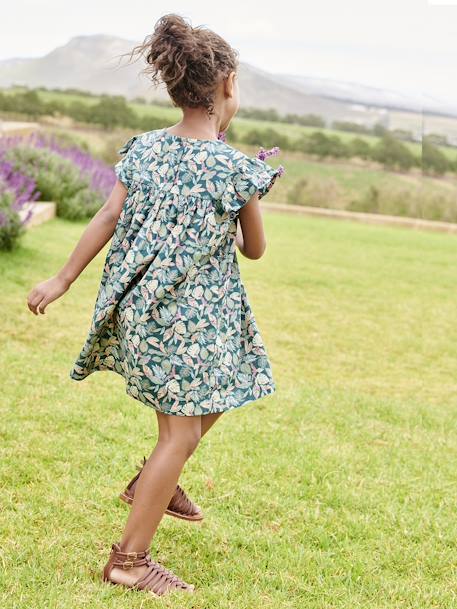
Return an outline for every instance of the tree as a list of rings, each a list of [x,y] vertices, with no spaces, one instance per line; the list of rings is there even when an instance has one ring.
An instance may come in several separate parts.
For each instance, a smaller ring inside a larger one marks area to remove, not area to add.
[[[423,171],[432,173],[436,175],[443,175],[449,168],[449,163],[448,159],[439,148],[432,144],[432,143],[427,137],[423,139],[422,150],[422,167]]]
[[[120,96],[112,96],[102,95],[98,103],[90,107],[90,113],[92,117],[92,121],[102,125],[106,128],[118,126],[130,126],[135,121],[136,116],[132,109],[129,107],[124,97]]]
[[[371,158],[371,148],[369,144],[366,140],[359,137],[355,137],[350,141],[349,146],[350,154],[365,160]]]
[[[406,145],[399,141],[388,133],[385,133],[379,141],[374,147],[372,151],[372,158],[377,161],[383,164],[386,169],[391,169],[409,170],[412,166],[420,164],[420,160],[416,158]]]

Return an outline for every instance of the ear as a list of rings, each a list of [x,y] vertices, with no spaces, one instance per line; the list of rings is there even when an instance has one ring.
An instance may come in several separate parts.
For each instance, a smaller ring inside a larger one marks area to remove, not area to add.
[[[229,98],[233,97],[234,93],[234,81],[236,77],[236,72],[232,70],[224,81],[224,95]]]

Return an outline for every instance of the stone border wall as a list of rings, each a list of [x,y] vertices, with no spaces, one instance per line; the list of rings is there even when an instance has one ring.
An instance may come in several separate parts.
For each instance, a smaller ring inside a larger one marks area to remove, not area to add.
[[[369,224],[402,227],[406,228],[448,233],[457,234],[457,223],[450,223],[395,216],[338,210],[334,210],[326,208],[293,205],[262,201],[261,208],[266,211],[275,211],[294,214],[332,219],[352,221]],[[26,226],[26,228],[38,225],[56,216],[56,204],[52,202],[32,202],[25,205],[23,209],[19,211],[21,218],[24,218],[29,208],[32,208],[33,213]]]
[[[55,217],[56,215],[56,204],[53,202],[31,202],[25,204],[23,208],[18,212],[21,220],[25,218],[30,208],[32,210],[32,214],[25,226],[26,229],[43,223]]]

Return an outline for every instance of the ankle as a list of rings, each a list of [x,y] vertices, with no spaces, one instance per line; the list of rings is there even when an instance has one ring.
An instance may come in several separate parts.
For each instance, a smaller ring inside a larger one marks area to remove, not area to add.
[[[120,548],[123,553],[135,553],[133,552],[141,553],[149,550],[149,544],[138,543],[136,540],[132,539],[130,540],[122,541],[118,544]]]

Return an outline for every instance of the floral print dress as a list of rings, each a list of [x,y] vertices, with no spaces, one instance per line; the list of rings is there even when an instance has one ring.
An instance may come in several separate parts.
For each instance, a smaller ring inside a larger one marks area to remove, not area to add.
[[[105,261],[91,325],[86,341],[70,373],[70,378],[80,381],[95,371],[113,371],[125,378],[127,394],[155,410],[172,415],[194,416],[231,410],[274,392],[275,386],[270,362],[240,277],[235,242],[238,212],[258,190],[260,198],[268,192],[280,172],[258,158],[250,157],[221,140],[203,140],[170,134],[165,128],[134,135],[118,152],[124,156],[115,166],[116,175],[128,191]]]

